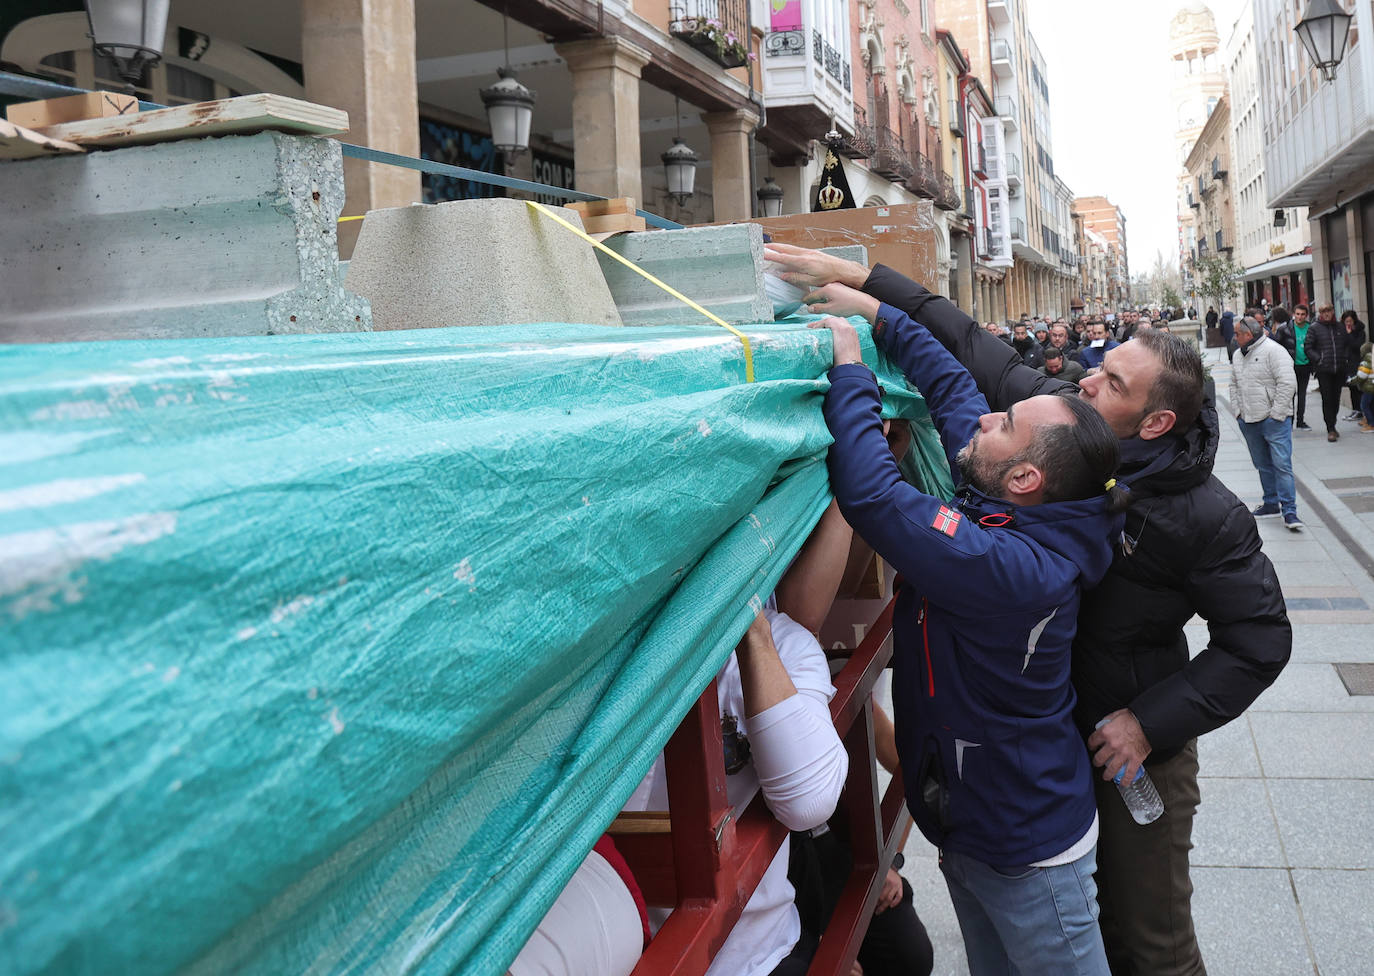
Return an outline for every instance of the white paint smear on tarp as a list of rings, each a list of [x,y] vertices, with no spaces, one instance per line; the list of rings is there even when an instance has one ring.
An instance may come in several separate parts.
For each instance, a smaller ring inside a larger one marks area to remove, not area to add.
[[[106,561],[130,546],[145,545],[175,532],[177,516],[173,511],[141,514],[121,519],[86,522],[33,531],[0,536],[0,597],[13,597],[5,606],[6,613],[18,620],[32,612],[53,610],[58,599],[67,604],[80,602],[85,579],[74,575],[85,564],[93,560]]]
[[[74,479],[62,479],[0,492],[0,512],[48,507],[87,499],[145,481],[147,477],[140,473]]]

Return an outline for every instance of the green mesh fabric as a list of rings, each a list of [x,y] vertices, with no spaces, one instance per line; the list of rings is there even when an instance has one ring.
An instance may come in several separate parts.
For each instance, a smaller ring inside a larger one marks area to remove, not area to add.
[[[607,329],[563,324],[382,333],[6,347],[0,350],[0,870],[0,968],[9,973],[501,973],[724,659],[829,501],[822,400],[830,337],[793,321],[751,327],[758,383],[744,385],[741,344],[718,328]],[[884,363],[885,412],[916,420],[912,471],[929,489],[948,494],[949,472],[920,398]]]

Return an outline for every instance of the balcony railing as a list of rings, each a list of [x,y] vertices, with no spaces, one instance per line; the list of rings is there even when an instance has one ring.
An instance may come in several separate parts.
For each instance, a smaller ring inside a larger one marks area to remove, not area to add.
[[[1014,217],[1011,221],[1011,236],[1014,241],[1018,241],[1025,243],[1027,239],[1024,220],[1018,217]]]
[[[915,171],[899,136],[887,125],[876,125],[876,152],[870,157],[869,166],[870,171],[895,181],[905,181],[914,177]]]
[[[686,42],[708,57],[727,68],[739,67],[747,63],[750,34],[747,11],[747,0],[671,0],[669,11],[670,19],[670,34]]]
[[[991,47],[992,62],[994,71],[1010,75],[1014,73],[1011,48],[1008,42],[1004,40],[993,40]]]
[[[1215,233],[1215,248],[1218,253],[1225,252],[1229,256],[1233,249],[1229,241],[1225,239],[1223,231],[1219,229]]]
[[[946,211],[956,211],[960,205],[960,195],[952,176],[947,173],[938,173],[940,190],[934,201],[937,207]]]
[[[834,144],[837,152],[850,159],[869,158],[876,152],[876,135],[873,128],[868,122],[866,112],[862,109],[855,107],[854,112],[854,136],[847,136],[842,133],[839,142]]]
[[[1187,203],[1190,208],[1195,209],[1200,208],[1200,202],[1197,198],[1196,199],[1190,189],[1187,195]]]
[[[1010,96],[1005,95],[994,98],[994,107],[997,114],[1005,120],[1010,121],[1014,127],[1017,120],[1017,104],[1015,99]]]
[[[974,189],[969,186],[965,186],[963,193],[963,215],[969,218],[973,218],[977,213],[975,194]]]
[[[1212,163],[1212,175],[1214,180],[1223,179],[1227,177],[1228,173],[1227,169],[1218,156],[1214,156]]]
[[[972,164],[975,174],[985,178],[987,174],[987,153],[981,141],[970,147]]]
[[[940,191],[940,185],[933,160],[918,151],[913,150],[909,155],[915,171],[913,177],[907,181],[908,188],[921,197],[933,200],[938,198]]]
[[[1022,178],[1021,163],[1019,156],[1012,154],[1007,154],[1004,158],[1007,183],[1020,183]]]
[[[955,97],[950,99],[949,114],[949,127],[952,133],[958,136],[963,136],[965,131],[964,126],[964,118],[961,110],[959,98]]]

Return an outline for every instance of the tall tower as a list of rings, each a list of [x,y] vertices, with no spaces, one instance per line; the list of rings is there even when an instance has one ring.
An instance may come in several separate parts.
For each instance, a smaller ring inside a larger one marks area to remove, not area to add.
[[[1177,213],[1179,261],[1185,280],[1190,277],[1190,256],[1195,243],[1194,209],[1189,202],[1190,181],[1183,164],[1214,107],[1226,90],[1226,80],[1220,52],[1220,40],[1212,11],[1200,0],[1189,0],[1178,9],[1170,23],[1170,51],[1172,74],[1172,94],[1176,117],[1175,152],[1177,171]],[[1190,193],[1195,200],[1199,192],[1193,186]]]

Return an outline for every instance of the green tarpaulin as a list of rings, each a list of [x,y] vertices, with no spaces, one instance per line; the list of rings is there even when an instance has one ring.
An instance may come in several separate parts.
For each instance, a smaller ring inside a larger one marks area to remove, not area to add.
[[[795,321],[750,327],[758,382],[745,385],[741,343],[719,328],[608,329],[560,324],[385,333],[3,347],[0,351],[0,968],[4,973],[501,973],[736,641],[829,500],[821,403],[830,337]],[[949,474],[919,397],[884,365],[885,411],[918,420],[912,477],[948,492]]]

